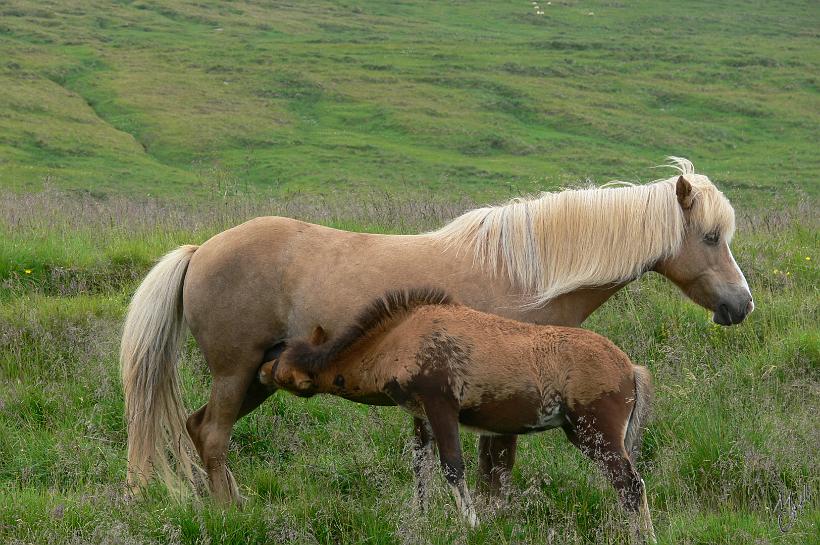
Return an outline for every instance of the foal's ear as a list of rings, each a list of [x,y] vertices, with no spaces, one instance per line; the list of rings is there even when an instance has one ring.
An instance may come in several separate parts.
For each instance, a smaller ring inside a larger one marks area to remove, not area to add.
[[[676,183],[676,195],[681,208],[688,210],[692,204],[691,184],[681,174]]]
[[[327,339],[327,335],[324,329],[320,326],[316,326],[311,335],[309,342],[312,345],[319,345],[324,343]]]

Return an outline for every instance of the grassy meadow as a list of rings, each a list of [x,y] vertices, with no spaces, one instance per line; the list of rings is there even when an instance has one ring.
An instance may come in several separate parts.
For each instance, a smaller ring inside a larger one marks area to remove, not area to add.
[[[639,468],[648,486],[649,501],[660,543],[791,544],[820,543],[820,215],[818,82],[820,10],[810,2],[539,2],[542,15],[528,2],[321,2],[276,4],[160,2],[11,2],[0,3],[0,542],[17,544],[268,543],[510,544],[623,543],[628,529],[609,483],[556,431],[521,438],[511,498],[504,506],[480,504],[481,527],[465,530],[442,478],[438,476],[431,512],[421,515],[413,508],[409,418],[394,408],[369,408],[333,398],[300,399],[278,394],[236,425],[228,461],[247,500],[243,508],[221,509],[202,497],[175,502],[157,485],[139,500],[124,500],[125,426],[117,364],[119,331],[129,297],[156,258],[180,243],[194,243],[257,215],[278,214],[357,231],[411,233],[436,227],[464,210],[503,198],[592,181],[646,181],[669,174],[649,169],[670,154],[687,156],[728,194],[739,215],[733,251],[750,284],[758,308],[741,326],[722,328],[657,274],[631,284],[584,324],[612,339],[655,376],[656,401]],[[210,377],[196,345],[190,339],[180,361],[186,405],[193,410],[206,400]],[[462,433],[471,486],[475,486],[476,436]]]

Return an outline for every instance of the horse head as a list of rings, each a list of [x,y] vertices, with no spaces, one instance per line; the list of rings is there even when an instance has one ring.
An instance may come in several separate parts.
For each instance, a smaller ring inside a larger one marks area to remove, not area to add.
[[[268,361],[261,366],[258,372],[258,379],[261,384],[278,389],[283,389],[302,397],[309,397],[315,394],[315,387],[314,381],[310,375],[288,360],[286,352],[281,357]]]
[[[684,233],[676,252],[659,260],[652,268],[676,284],[691,300],[713,312],[713,322],[726,326],[741,323],[754,308],[753,300],[747,281],[734,259],[729,246],[734,230],[734,212],[728,201],[704,175],[682,174],[675,183],[675,193],[684,218]]]
[[[314,377],[296,362],[292,361],[291,354],[286,348],[275,357],[261,366],[258,375],[259,381],[263,384],[287,390],[302,397],[309,397],[317,393],[317,385]],[[327,338],[326,331],[320,326],[316,326],[308,340],[309,346],[317,346],[325,342]]]

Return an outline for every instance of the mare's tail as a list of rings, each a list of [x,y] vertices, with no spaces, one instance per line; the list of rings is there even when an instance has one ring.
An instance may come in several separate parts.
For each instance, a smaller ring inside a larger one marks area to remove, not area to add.
[[[191,489],[195,471],[199,470],[192,457],[195,449],[186,429],[186,412],[181,399],[178,374],[176,366],[178,349],[186,331],[183,314],[182,293],[183,283],[190,259],[198,247],[193,245],[185,245],[169,253],[158,262],[140,285],[130,303],[122,334],[120,362],[125,399],[128,439],[128,458],[127,483],[133,493],[148,481],[153,471],[158,473],[168,488],[176,493]]]
[[[624,445],[633,463],[636,461],[640,454],[642,434],[649,416],[652,402],[653,392],[650,373],[645,367],[639,366],[633,366],[635,393],[635,402],[627,425],[627,429],[625,434]]]

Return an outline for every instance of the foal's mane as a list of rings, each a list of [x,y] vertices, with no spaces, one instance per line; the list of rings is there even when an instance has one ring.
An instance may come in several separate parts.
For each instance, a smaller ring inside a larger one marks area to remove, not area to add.
[[[454,304],[448,293],[436,288],[425,287],[390,291],[370,302],[357,316],[353,323],[342,331],[339,335],[320,345],[315,345],[302,340],[288,343],[286,353],[289,363],[309,372],[319,372],[343,352],[359,341],[405,317],[416,308],[431,305],[450,305]]]
[[[543,193],[532,199],[516,198],[502,205],[479,208],[466,213],[429,235],[449,248],[471,252],[476,265],[492,275],[504,274],[522,294],[529,305],[539,306],[562,294],[584,287],[614,285],[635,279],[660,259],[676,254],[688,228],[705,234],[718,230],[728,241],[734,232],[734,212],[728,201],[706,176],[695,174],[691,161],[677,157],[669,157],[669,166],[679,171],[677,176],[643,185],[615,182],[603,186]],[[680,176],[690,183],[692,204],[686,216],[676,198],[676,182]]]

